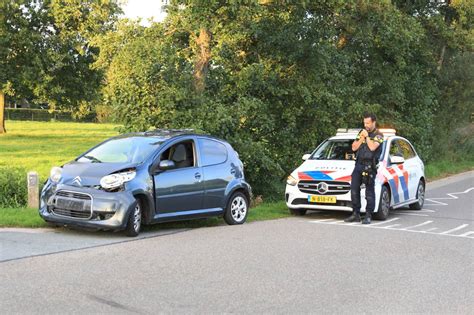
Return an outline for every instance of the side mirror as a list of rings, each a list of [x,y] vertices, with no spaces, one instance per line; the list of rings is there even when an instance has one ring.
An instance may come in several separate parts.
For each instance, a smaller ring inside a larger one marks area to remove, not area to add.
[[[390,156],[390,163],[393,164],[402,164],[406,161],[405,160],[403,157],[399,156]]]
[[[158,168],[159,170],[164,171],[176,168],[176,165],[174,161],[168,160],[162,160],[164,161],[160,161]]]
[[[304,154],[302,158],[304,161],[308,160],[310,158],[311,154]]]

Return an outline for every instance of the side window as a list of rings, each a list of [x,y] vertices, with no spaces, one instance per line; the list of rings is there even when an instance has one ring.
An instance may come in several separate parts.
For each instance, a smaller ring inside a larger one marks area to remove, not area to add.
[[[397,140],[399,147],[400,145],[401,153],[402,153],[405,160],[415,157],[415,153],[413,150],[413,149],[409,143],[403,140]]]
[[[398,140],[394,140],[391,142],[389,154],[391,156],[398,156],[402,157],[403,155],[400,149],[399,145],[399,141]]]
[[[162,153],[160,157],[160,161],[166,160],[170,160],[174,162],[177,169],[179,168],[194,167],[195,165],[194,143],[192,140],[188,140],[175,144]]]
[[[226,146],[219,142],[214,140],[204,139],[201,138],[198,140],[199,144],[202,166],[206,166],[224,163],[227,159],[227,154],[228,154]]]

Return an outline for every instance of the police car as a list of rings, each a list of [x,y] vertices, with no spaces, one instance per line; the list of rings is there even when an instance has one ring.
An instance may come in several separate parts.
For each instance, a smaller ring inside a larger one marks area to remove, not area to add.
[[[303,155],[304,163],[291,173],[287,180],[285,196],[287,206],[293,215],[303,215],[309,210],[333,210],[352,211],[350,187],[351,175],[355,165],[355,154],[352,150],[351,146],[361,129],[338,129],[336,135],[324,141],[312,153]],[[378,129],[384,136],[375,182],[376,203],[373,218],[384,221],[388,216],[391,209],[407,206],[414,210],[418,210],[423,207],[425,196],[425,183],[424,164],[409,141],[402,137],[397,136],[395,129]],[[364,186],[362,186],[361,195],[361,212],[365,212],[366,203]]]

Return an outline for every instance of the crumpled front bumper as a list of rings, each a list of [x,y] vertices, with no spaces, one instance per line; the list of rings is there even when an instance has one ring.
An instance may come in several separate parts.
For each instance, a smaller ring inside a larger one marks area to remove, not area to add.
[[[41,193],[39,215],[46,221],[51,223],[68,225],[101,230],[121,230],[126,227],[129,214],[134,208],[136,204],[136,200],[132,194],[126,191],[112,192],[108,192],[93,188],[79,187],[59,184],[55,185],[48,180]],[[54,212],[56,208],[55,201],[58,192],[62,192],[83,194],[91,196],[91,213],[90,218],[79,218],[58,214],[59,211]]]

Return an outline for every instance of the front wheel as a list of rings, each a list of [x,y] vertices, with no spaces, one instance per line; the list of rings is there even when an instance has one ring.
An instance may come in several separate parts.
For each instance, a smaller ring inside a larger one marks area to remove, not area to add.
[[[378,209],[378,211],[373,215],[375,220],[386,220],[389,214],[390,210],[390,193],[389,189],[385,186],[382,186],[382,188]]]
[[[244,194],[240,192],[235,192],[232,196],[229,201],[224,215],[224,219],[227,224],[232,225],[243,224],[246,220],[248,213],[248,202],[247,198]]]
[[[423,181],[421,180],[420,180],[417,191],[417,197],[418,201],[414,203],[409,205],[410,209],[415,210],[421,210],[424,204],[425,196],[425,185]]]
[[[133,237],[135,237],[139,235],[141,227],[142,215],[142,204],[140,200],[137,200],[135,206],[129,215],[127,225],[125,232],[126,236]]]

